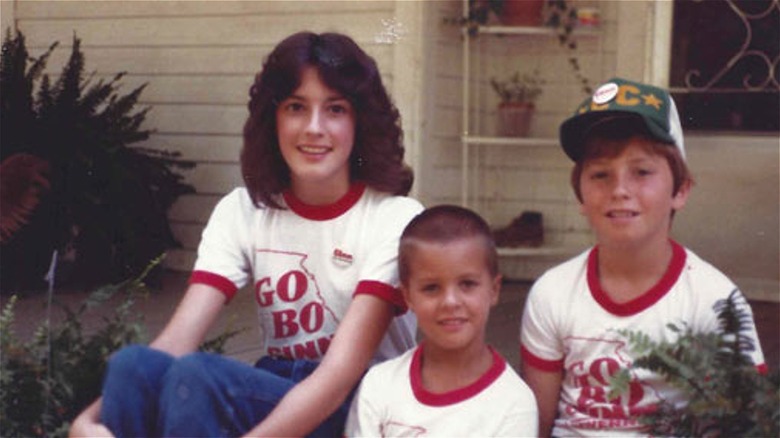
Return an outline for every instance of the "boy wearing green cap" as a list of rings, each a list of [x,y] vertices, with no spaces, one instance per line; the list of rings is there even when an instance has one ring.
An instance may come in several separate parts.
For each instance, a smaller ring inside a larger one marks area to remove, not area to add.
[[[629,367],[633,359],[620,330],[642,331],[656,341],[674,341],[676,335],[666,324],[684,322],[696,332],[711,332],[719,329],[713,305],[738,289],[724,274],[669,237],[673,214],[685,206],[693,182],[686,163],[681,126],[675,105],[667,90],[615,77],[598,88],[560,128],[560,140],[565,153],[575,162],[570,181],[596,239],[596,246],[545,273],[534,283],[525,306],[521,327],[522,376],[536,395],[540,415],[539,430],[541,435],[625,436],[644,432],[637,418],[654,410],[661,400],[679,405],[687,402],[682,394],[665,383],[662,377],[646,370],[633,370],[628,392],[610,398],[609,378],[620,369]],[[767,370],[748,303],[737,290],[738,301],[750,315],[750,335],[756,347],[751,358],[760,370]]]

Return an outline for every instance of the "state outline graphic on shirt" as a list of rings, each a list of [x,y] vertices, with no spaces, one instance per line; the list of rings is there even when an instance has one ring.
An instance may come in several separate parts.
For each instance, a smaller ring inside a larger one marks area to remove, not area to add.
[[[307,338],[315,339],[319,335],[320,329],[330,323],[334,332],[340,321],[333,310],[328,304],[321,290],[316,276],[307,266],[308,254],[298,252],[269,249],[257,249],[255,253],[267,255],[262,262],[266,272],[271,272],[272,276],[264,275],[254,285],[255,302],[262,308],[270,308],[270,315],[266,317],[273,329],[270,341],[278,347],[284,339]],[[322,307],[320,318],[317,307]]]
[[[634,417],[651,412],[662,398],[655,387],[637,376],[634,370],[630,369],[632,362],[625,352],[627,345],[624,340],[587,337],[570,336],[565,338],[569,351],[573,342],[586,343],[575,350],[587,352],[586,356],[566,366],[565,371],[570,376],[578,398],[566,406],[566,410],[570,417],[568,421],[579,427],[586,427],[596,419],[613,421],[629,421],[638,424]],[[627,392],[609,398],[610,378],[621,368],[628,368],[631,376]],[[599,344],[613,346],[611,353],[590,353],[607,351],[609,347],[592,347]],[[600,429],[596,422],[593,428]],[[641,406],[644,400],[646,406]],[[580,418],[583,414],[587,418]]]
[[[382,422],[380,426],[380,432],[382,437],[419,437],[424,436],[427,432],[426,428],[419,426],[410,425],[396,421],[388,420],[389,421]]]

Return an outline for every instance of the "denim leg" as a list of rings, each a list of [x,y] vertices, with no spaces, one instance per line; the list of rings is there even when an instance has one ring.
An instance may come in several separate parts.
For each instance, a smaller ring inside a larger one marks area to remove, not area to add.
[[[174,358],[166,353],[143,346],[133,345],[124,348],[115,353],[109,361],[102,392],[101,422],[112,431],[117,438],[127,437],[156,436],[155,426],[157,422],[158,400],[163,378]]]
[[[246,433],[268,415],[295,383],[291,380],[227,357],[206,353],[195,353],[180,358],[169,369],[160,398],[160,416],[159,431],[162,436],[213,437],[238,436]]]
[[[318,366],[316,362],[300,360],[293,361],[264,358],[254,367],[226,357],[207,353],[194,353],[176,361],[166,376],[160,400],[160,417],[159,431],[162,436],[205,436],[214,437],[243,435],[265,418],[296,383],[306,378]],[[343,435],[343,429],[349,407],[349,399],[309,436],[320,436],[339,437]]]

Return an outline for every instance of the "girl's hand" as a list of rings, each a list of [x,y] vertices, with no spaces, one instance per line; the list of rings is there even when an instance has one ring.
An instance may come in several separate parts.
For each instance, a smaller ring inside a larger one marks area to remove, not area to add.
[[[113,438],[114,436],[108,428],[99,422],[99,416],[101,404],[101,398],[94,402],[75,418],[70,428],[68,436],[72,438],[79,437],[109,437]]]
[[[72,425],[69,431],[69,437],[73,438],[78,437],[107,437],[114,438],[114,436],[109,429],[102,424],[98,423],[93,423],[85,424],[76,420]]]

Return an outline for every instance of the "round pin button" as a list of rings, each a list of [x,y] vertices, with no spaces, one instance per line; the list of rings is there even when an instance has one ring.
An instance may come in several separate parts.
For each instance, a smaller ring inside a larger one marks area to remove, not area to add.
[[[610,101],[616,97],[620,86],[613,82],[602,84],[595,92],[592,99],[594,103],[600,105],[606,103]]]

